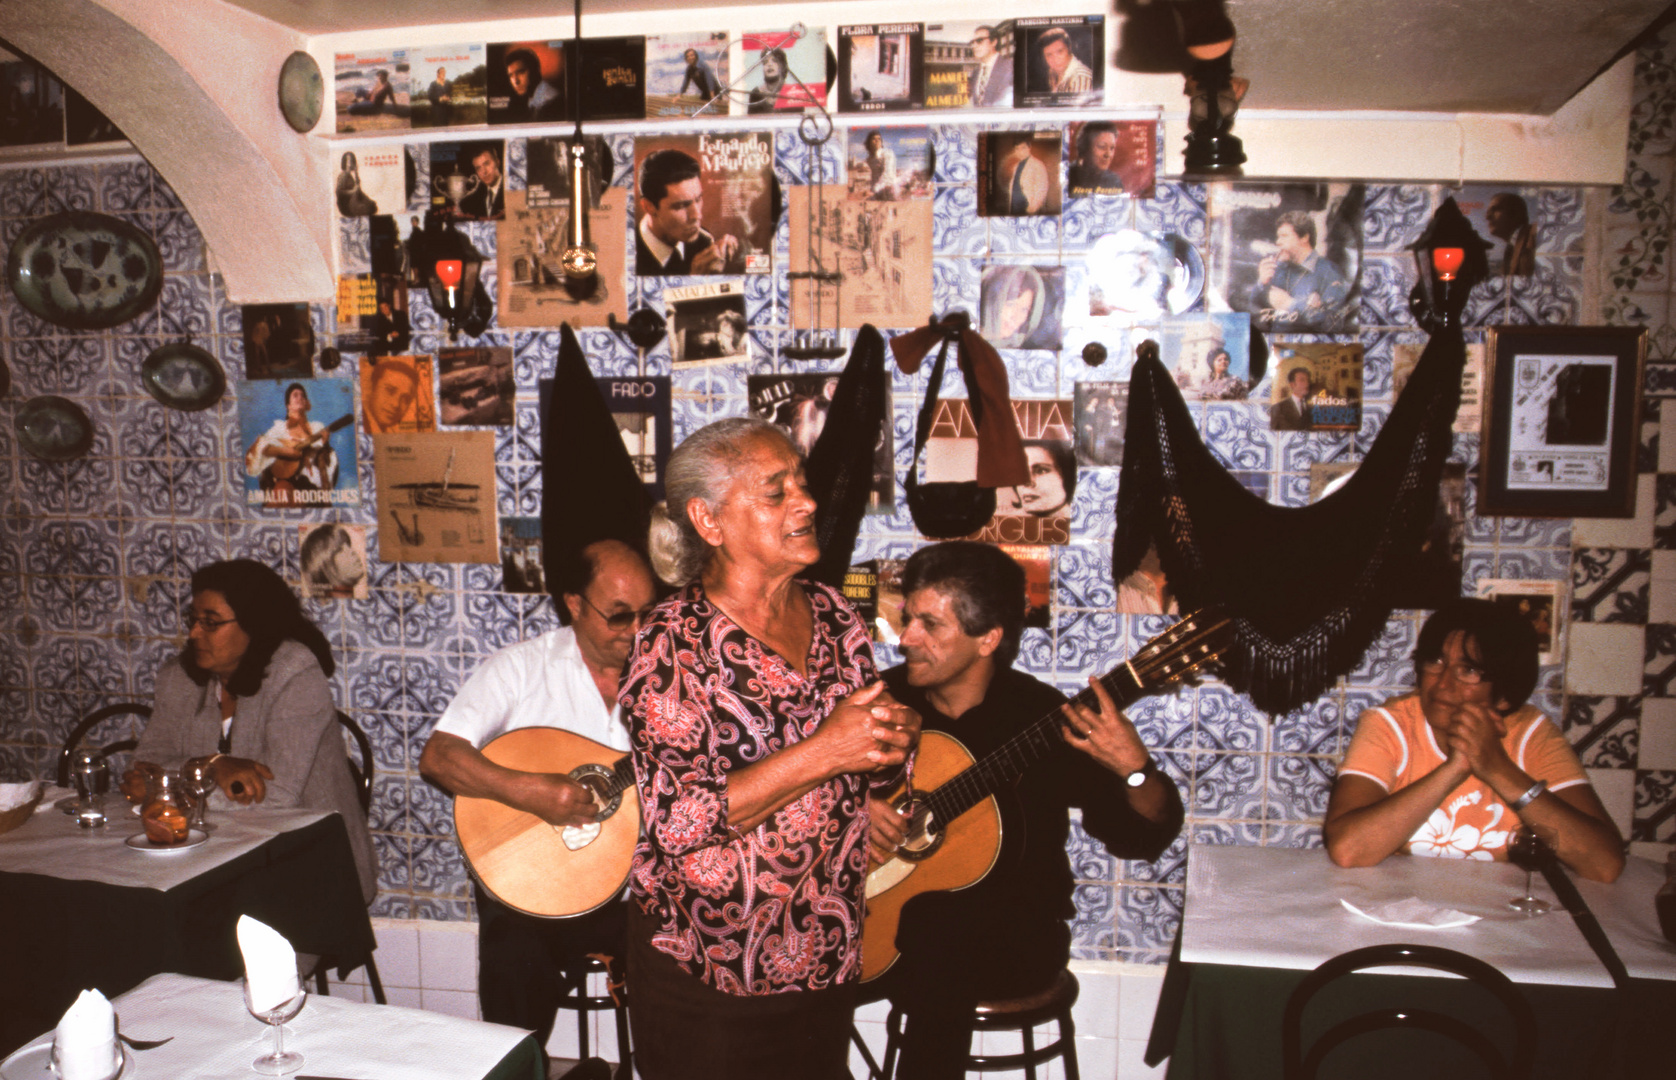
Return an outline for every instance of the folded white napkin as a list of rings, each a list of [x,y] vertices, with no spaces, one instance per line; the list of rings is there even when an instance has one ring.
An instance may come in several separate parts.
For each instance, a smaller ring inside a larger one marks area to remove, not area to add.
[[[1464,926],[1479,921],[1480,917],[1453,909],[1440,907],[1414,896],[1400,900],[1380,902],[1359,907],[1341,897],[1341,904],[1352,913],[1381,924],[1414,929],[1443,929]]]
[[[12,783],[0,783],[0,812],[5,812],[24,805],[33,800],[40,787],[40,782],[36,780]]]
[[[250,1006],[254,1012],[265,1013],[288,1002],[299,993],[296,954],[283,936],[266,924],[242,914],[237,923],[237,935],[250,988]]]
[[[117,1056],[115,1015],[111,1004],[98,989],[82,991],[58,1024],[54,1039],[60,1080],[107,1080],[116,1070]]]

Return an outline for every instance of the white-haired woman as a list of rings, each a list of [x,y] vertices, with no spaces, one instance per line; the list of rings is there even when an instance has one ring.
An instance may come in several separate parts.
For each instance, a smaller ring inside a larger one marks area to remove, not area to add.
[[[917,743],[919,717],[882,693],[865,624],[836,590],[796,576],[818,559],[814,501],[805,485],[801,459],[785,434],[764,420],[740,418],[716,422],[691,435],[671,456],[666,471],[667,507],[653,520],[653,569],[681,590],[656,608],[643,627],[620,687],[646,826],[634,860],[629,952],[637,1068],[645,1078],[847,1077],[847,1039],[860,958],[868,831],[867,796],[871,786],[892,784]]]

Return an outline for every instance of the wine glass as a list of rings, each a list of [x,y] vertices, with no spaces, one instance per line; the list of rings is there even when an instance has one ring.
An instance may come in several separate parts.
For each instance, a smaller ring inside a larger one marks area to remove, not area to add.
[[[268,1024],[272,1033],[273,1052],[257,1057],[252,1064],[254,1070],[268,1075],[281,1076],[300,1070],[304,1060],[303,1054],[293,1051],[285,1051],[283,1044],[283,1024],[299,1014],[307,995],[306,989],[300,987],[294,997],[269,1010],[260,1011],[252,1005],[250,980],[247,975],[244,981],[244,992],[247,1009],[252,1015]]]
[[[190,826],[206,833],[214,831],[215,826],[205,823],[208,797],[217,789],[212,762],[213,758],[201,757],[188,760],[182,767],[181,778],[189,793],[194,796],[195,802],[192,812]]]
[[[1508,901],[1509,908],[1528,916],[1537,916],[1551,911],[1553,906],[1546,901],[1535,897],[1531,892],[1532,873],[1541,866],[1544,845],[1529,828],[1520,827],[1508,847],[1509,860],[1526,871],[1526,881],[1523,895]]]

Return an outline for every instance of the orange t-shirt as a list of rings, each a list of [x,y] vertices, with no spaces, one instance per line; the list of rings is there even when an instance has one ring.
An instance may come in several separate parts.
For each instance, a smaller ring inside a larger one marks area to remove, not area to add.
[[[1362,715],[1338,774],[1366,777],[1391,794],[1427,776],[1447,759],[1414,693],[1369,710]],[[1412,855],[1506,861],[1508,841],[1520,825],[1516,814],[1479,778],[1470,775],[1426,819],[1404,847]],[[1578,759],[1565,737],[1543,712],[1528,704],[1511,716],[1502,744],[1511,760],[1535,779],[1547,781],[1551,792],[1589,782]]]

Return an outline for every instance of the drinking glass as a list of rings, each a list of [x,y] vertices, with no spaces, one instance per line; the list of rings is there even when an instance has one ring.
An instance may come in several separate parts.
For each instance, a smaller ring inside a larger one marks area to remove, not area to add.
[[[252,1015],[268,1024],[272,1034],[272,1051],[255,1059],[252,1064],[253,1069],[267,1075],[280,1076],[300,1070],[305,1057],[298,1052],[285,1050],[283,1044],[283,1024],[299,1014],[307,995],[307,990],[300,987],[295,997],[270,1010],[260,1012],[252,1005],[250,981],[247,976],[244,981],[244,992],[247,1009]]]
[[[188,792],[194,796],[195,804],[192,812],[190,826],[206,833],[214,831],[215,826],[205,822],[208,798],[217,788],[212,763],[213,759],[208,757],[188,759],[182,767],[181,778]]]
[[[1508,901],[1509,908],[1528,916],[1536,916],[1552,911],[1552,904],[1531,894],[1532,873],[1540,867],[1543,845],[1529,828],[1519,828],[1508,848],[1509,860],[1526,871],[1526,881],[1523,895]]]
[[[77,825],[87,828],[103,826],[106,822],[103,805],[103,792],[108,789],[109,775],[108,766],[101,754],[88,750],[79,750],[72,761],[71,776],[79,796],[76,812]]]

